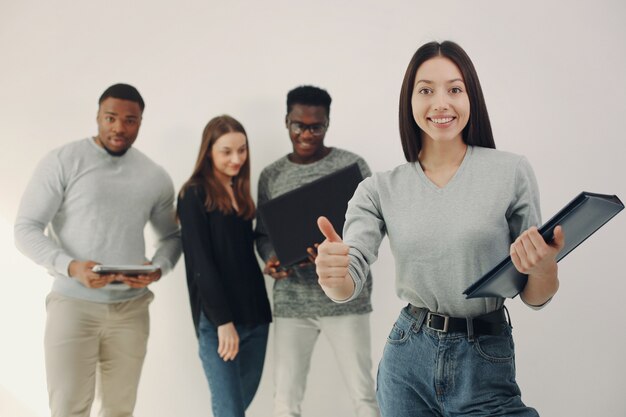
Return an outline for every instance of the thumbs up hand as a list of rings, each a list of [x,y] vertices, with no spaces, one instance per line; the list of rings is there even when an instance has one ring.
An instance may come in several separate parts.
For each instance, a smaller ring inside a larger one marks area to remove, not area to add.
[[[317,221],[319,229],[326,239],[328,241],[332,243],[343,243],[342,239],[335,230],[333,226],[327,218],[323,216],[320,216]]]
[[[349,259],[349,246],[343,243],[341,238],[334,229],[329,220],[325,217],[318,217],[318,226],[321,232],[326,238],[318,248],[318,252],[315,262],[318,281],[327,296],[335,300],[344,300],[350,297],[354,291],[354,282],[348,271]]]

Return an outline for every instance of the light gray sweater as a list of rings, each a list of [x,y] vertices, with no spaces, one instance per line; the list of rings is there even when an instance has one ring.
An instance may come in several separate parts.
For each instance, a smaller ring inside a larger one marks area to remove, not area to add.
[[[399,298],[416,306],[456,317],[472,317],[492,311],[500,307],[505,300],[499,298],[465,299],[464,290],[508,255],[510,245],[518,235],[529,227],[540,223],[540,209],[538,187],[531,167],[524,157],[487,148],[468,147],[465,158],[454,176],[446,186],[439,188],[427,178],[419,163],[407,163],[391,171],[376,174],[361,183],[348,207],[344,229],[344,242],[351,247],[349,270],[357,287],[351,299],[358,295],[369,272],[369,266],[376,260],[379,246],[384,235],[388,235],[396,267],[396,291]]]
[[[275,317],[289,317],[306,318],[322,316],[333,316],[368,313],[372,310],[370,298],[371,298],[372,279],[366,271],[363,276],[363,290],[352,303],[344,304],[336,304],[325,295],[318,283],[318,279],[313,263],[303,267],[293,267],[293,273],[288,278],[275,281],[273,295],[274,308],[273,312]],[[364,178],[372,174],[364,159],[355,154],[338,148],[331,148],[331,152],[322,159],[310,164],[297,164],[290,161],[286,155],[265,168],[260,175],[258,186],[258,205],[285,193],[357,162]],[[274,253],[274,249],[266,233],[263,223],[259,216],[256,229],[259,235],[256,241],[258,252],[266,262]]]
[[[150,221],[158,239],[158,247],[151,261],[162,268],[163,275],[173,268],[181,253],[180,233],[174,214],[174,188],[168,173],[134,147],[121,157],[112,157],[90,137],[66,145],[52,151],[39,163],[23,195],[14,228],[16,247],[36,263],[47,268],[54,277],[53,290],[67,296],[94,302],[112,303],[130,299],[143,295],[148,289],[132,289],[123,284],[111,285],[98,289],[85,288],[78,280],[68,277],[68,265],[73,260],[91,260],[105,264],[142,264],[146,261],[144,231],[146,224]]]

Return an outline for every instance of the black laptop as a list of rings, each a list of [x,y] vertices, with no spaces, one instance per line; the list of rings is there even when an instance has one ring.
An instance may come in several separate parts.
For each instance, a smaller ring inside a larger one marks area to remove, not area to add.
[[[324,238],[317,226],[317,218],[322,215],[328,218],[338,233],[342,234],[348,202],[352,197],[358,185],[363,179],[358,163],[353,164],[268,201],[258,207],[258,213],[265,227],[282,267],[293,265],[307,259],[307,248],[322,242]]]

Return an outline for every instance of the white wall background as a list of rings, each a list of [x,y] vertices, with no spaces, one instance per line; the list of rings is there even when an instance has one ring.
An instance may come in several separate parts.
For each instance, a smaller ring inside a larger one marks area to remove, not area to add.
[[[96,133],[97,98],[110,83],[127,82],[138,86],[147,103],[137,147],[166,167],[178,188],[190,173],[205,122],[217,114],[228,113],[241,120],[250,134],[254,182],[263,167],[290,150],[290,143],[283,124],[286,91],[306,82],[327,88],[334,100],[327,143],[361,153],[376,172],[404,163],[397,131],[397,101],[404,70],[415,49],[427,40],[457,40],[469,53],[481,77],[498,148],[526,155],[535,168],[542,194],[542,206],[545,220],[581,190],[615,194],[626,200],[624,125],[626,110],[626,4],[618,0],[505,2],[496,0],[432,2],[414,1],[267,1],[263,2],[182,0],[170,2],[0,0],[0,219],[2,286],[0,293],[0,413],[2,417],[36,417],[48,415],[42,344],[45,317],[44,300],[50,285],[50,276],[13,249],[12,226],[21,194],[37,161],[52,148]],[[540,312],[530,311],[517,300],[509,302],[516,335],[518,376],[525,401],[546,416],[626,416],[623,375],[626,370],[624,245],[626,214],[622,213],[561,263],[561,291],[548,308]],[[136,416],[211,416],[208,390],[197,354],[181,260],[175,271],[153,287],[152,332],[136,410]],[[304,417],[353,415],[328,344],[321,338],[315,354],[304,407]],[[394,268],[386,240],[374,268],[373,361],[379,360],[389,328],[402,305],[393,292]],[[273,358],[270,353],[259,392],[247,415],[265,417],[271,410]]]

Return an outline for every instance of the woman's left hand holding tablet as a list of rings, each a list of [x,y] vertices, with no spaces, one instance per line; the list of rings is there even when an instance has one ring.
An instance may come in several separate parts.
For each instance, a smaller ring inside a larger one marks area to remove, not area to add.
[[[553,275],[556,265],[556,257],[564,245],[564,237],[561,226],[557,226],[554,231],[554,239],[547,244],[536,227],[532,227],[522,233],[511,246],[510,253],[513,263],[520,272],[530,275]]]
[[[527,304],[538,306],[545,304],[559,289],[558,270],[556,259],[558,253],[564,248],[564,235],[561,226],[557,226],[554,231],[554,238],[550,243],[545,241],[536,227],[532,227],[522,233],[510,247],[511,260],[518,271],[529,275],[529,280],[521,295]]]

